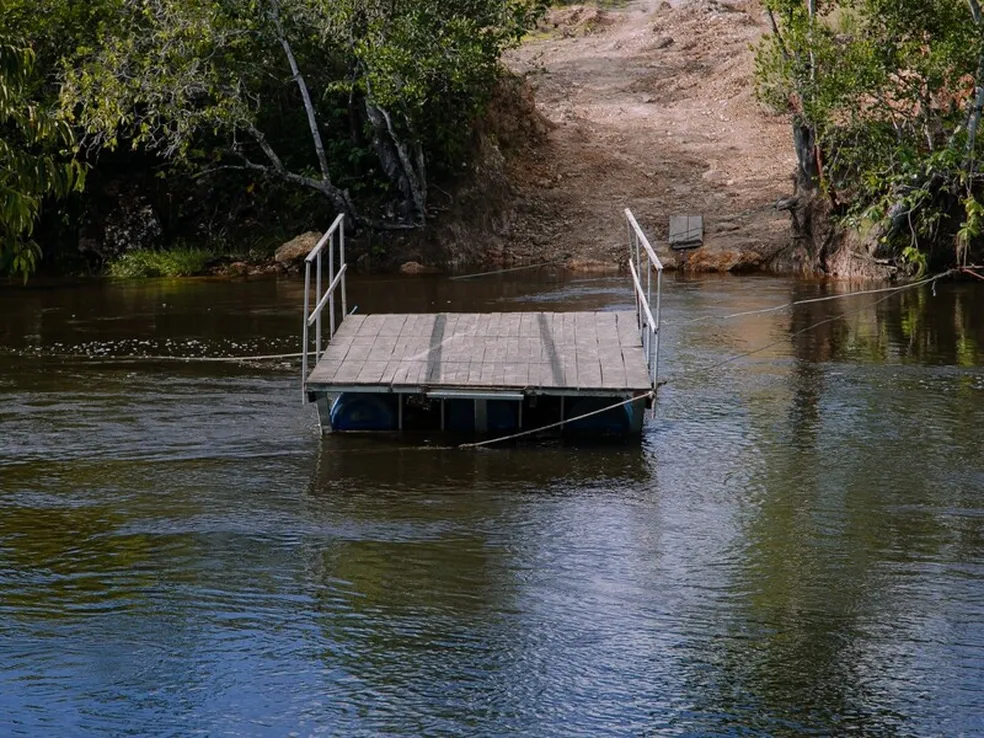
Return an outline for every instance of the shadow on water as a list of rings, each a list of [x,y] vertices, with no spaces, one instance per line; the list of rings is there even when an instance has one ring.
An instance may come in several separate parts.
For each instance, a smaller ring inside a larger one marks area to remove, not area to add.
[[[386,494],[391,492],[413,496],[417,488],[432,485],[475,491],[493,483],[497,489],[505,485],[518,492],[544,492],[569,486],[605,487],[644,483],[649,474],[648,463],[638,443],[576,444],[552,440],[493,445],[483,449],[459,449],[454,444],[463,439],[450,434],[429,439],[419,435],[374,437],[351,434],[322,437],[320,444],[313,490],[323,492],[342,491]]]
[[[327,436],[320,443],[317,464],[305,494],[306,519],[318,522],[328,534],[305,541],[305,568],[318,605],[317,619],[326,642],[333,644],[325,664],[345,676],[332,687],[337,699],[363,713],[361,720],[338,714],[334,724],[341,733],[361,727],[385,732],[398,724],[377,709],[380,700],[400,705],[399,730],[411,734],[555,730],[557,723],[550,711],[570,712],[569,696],[557,692],[557,658],[586,648],[600,635],[590,610],[618,595],[608,589],[625,563],[617,556],[598,562],[598,553],[627,545],[609,528],[592,524],[602,513],[621,521],[623,535],[638,526],[638,517],[648,518],[655,472],[648,454],[638,446],[602,449],[549,445],[476,451],[418,446],[377,438]],[[573,608],[566,628],[556,629],[551,613],[558,607]],[[600,589],[597,594],[576,585],[589,565]],[[529,710],[535,703],[549,712],[539,716]]]

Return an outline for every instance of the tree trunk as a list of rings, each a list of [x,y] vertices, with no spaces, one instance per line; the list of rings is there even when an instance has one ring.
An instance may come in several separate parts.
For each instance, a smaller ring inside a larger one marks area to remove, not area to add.
[[[271,17],[276,27],[279,40],[291,70],[292,76],[301,96],[319,167],[320,179],[315,181],[310,178],[293,175],[297,181],[320,191],[330,200],[338,211],[346,214],[356,221],[360,220],[347,192],[333,185],[326,152],[321,134],[317,115],[310,92],[280,21],[279,8],[279,0],[271,0]],[[262,135],[258,136],[254,128],[253,134],[274,166],[275,170],[290,181],[287,171],[279,158],[274,154]]]
[[[972,100],[972,106],[969,112],[966,127],[968,136],[965,167],[969,173],[969,182],[973,179],[976,149],[976,139],[984,105],[984,54],[980,54],[978,64],[977,75],[975,81],[975,93]],[[974,24],[980,28],[984,23],[984,19],[978,0],[968,0]]]
[[[815,192],[819,178],[816,155],[816,145],[814,128],[798,118],[793,121],[793,137],[797,160],[796,181],[796,188],[798,193],[811,193]]]
[[[374,146],[384,171],[389,178],[399,189],[403,198],[404,212],[400,214],[405,218],[421,226],[426,220],[427,188],[424,156],[418,144],[408,144],[397,135],[388,112],[367,98],[365,104],[368,119],[374,129]]]

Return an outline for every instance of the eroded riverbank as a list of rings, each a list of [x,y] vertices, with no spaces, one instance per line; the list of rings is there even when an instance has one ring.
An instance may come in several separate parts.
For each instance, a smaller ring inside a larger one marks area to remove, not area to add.
[[[704,214],[705,248],[688,252],[661,251],[667,263],[697,270],[764,269],[789,242],[789,219],[774,207],[777,200],[792,191],[789,177],[796,165],[787,122],[765,112],[753,98],[753,61],[750,47],[768,27],[755,3],[721,3],[710,0],[688,0],[673,5],[655,1],[629,3],[624,9],[603,11],[590,22],[570,11],[556,13],[557,27],[508,56],[509,66],[528,77],[535,89],[538,107],[555,127],[529,167],[521,163],[517,184],[531,233],[541,224],[544,238],[552,238],[576,260],[620,261],[624,257],[617,248],[621,207],[631,207],[655,242],[665,242],[670,214]]]

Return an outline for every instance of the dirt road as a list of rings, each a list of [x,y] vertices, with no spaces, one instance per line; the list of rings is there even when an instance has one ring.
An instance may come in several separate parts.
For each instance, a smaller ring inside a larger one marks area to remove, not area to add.
[[[750,269],[766,265],[789,241],[789,217],[773,208],[775,201],[792,191],[791,176],[795,164],[788,125],[783,119],[766,114],[753,98],[753,61],[749,47],[766,29],[754,0],[734,4],[709,0],[682,0],[677,5],[643,0],[614,11],[581,6],[552,11],[539,36],[508,55],[506,64],[532,82],[540,111],[553,123],[544,143],[509,162],[515,207],[505,256],[510,261],[533,261],[544,255],[560,256],[581,267],[624,262],[622,208],[630,207],[654,241],[666,241],[670,214],[704,214],[705,247],[692,251],[670,253],[665,244],[659,248],[669,259],[699,270]]]

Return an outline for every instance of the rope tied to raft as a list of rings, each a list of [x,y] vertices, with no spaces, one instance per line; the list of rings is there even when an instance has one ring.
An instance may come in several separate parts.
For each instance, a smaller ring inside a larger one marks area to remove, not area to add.
[[[792,338],[832,322],[871,308],[906,290],[929,284],[933,286],[934,297],[936,281],[961,272],[984,281],[984,276],[972,270],[979,267],[962,267],[948,270],[928,278],[902,285],[794,301],[767,308],[740,312],[722,316],[706,316],[676,323],[680,325],[713,320],[725,320],[739,317],[775,312],[797,306],[875,294],[886,295],[873,303],[824,319],[782,338],[749,351],[734,355],[707,367],[683,374],[675,375],[657,382],[652,390],[577,416],[509,435],[458,445],[458,449],[480,448],[542,433],[640,401],[655,398],[658,389],[681,379],[710,374],[730,364],[763,352]],[[144,355],[112,356],[85,354],[45,354],[53,357],[82,359],[117,363],[149,361],[202,362],[231,362],[244,363],[254,361],[283,360],[301,358],[301,352],[278,354],[211,357],[204,356]],[[500,271],[536,268],[553,264],[548,262]],[[486,276],[500,272],[488,272],[474,275],[461,275],[458,279]]]

